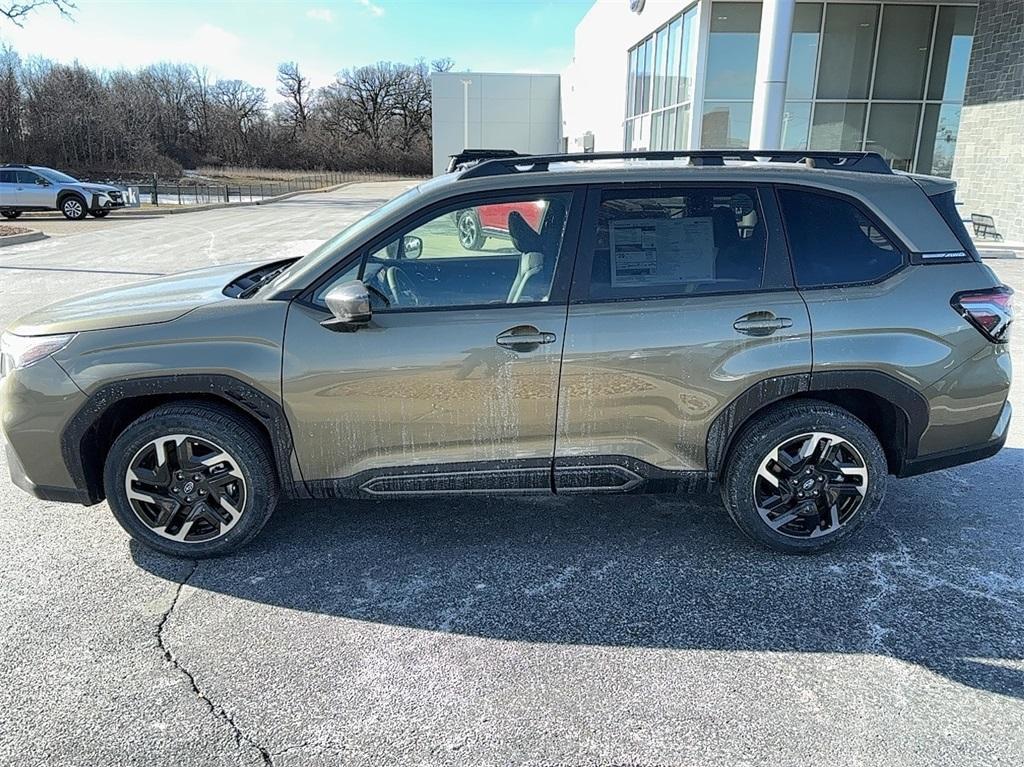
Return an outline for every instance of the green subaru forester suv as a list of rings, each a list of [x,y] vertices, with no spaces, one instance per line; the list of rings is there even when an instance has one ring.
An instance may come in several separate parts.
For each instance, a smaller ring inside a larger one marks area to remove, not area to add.
[[[665,152],[532,156],[477,151],[456,157],[450,171],[395,198],[299,260],[191,271],[67,300],[23,317],[3,335],[2,424],[14,483],[43,500],[96,504],[106,499],[118,521],[138,541],[174,556],[203,557],[235,550],[258,534],[281,498],[396,498],[458,494],[694,493],[717,487],[732,518],[745,534],[780,552],[820,551],[853,534],[882,503],[888,475],[909,476],[992,456],[1005,442],[1009,421],[1011,292],[983,265],[957,214],[950,180],[892,172],[877,153]],[[467,242],[460,221],[490,221],[491,235]]]

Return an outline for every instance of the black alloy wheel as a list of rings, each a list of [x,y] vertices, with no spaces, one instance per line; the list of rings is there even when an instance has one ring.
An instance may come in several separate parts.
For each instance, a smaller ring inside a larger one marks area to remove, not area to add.
[[[838,435],[822,432],[812,432],[791,438],[778,445],[762,460],[754,480],[754,498],[758,513],[769,528],[783,535],[798,538],[814,538],[836,532],[856,515],[867,493],[869,477],[865,461],[855,446]]]

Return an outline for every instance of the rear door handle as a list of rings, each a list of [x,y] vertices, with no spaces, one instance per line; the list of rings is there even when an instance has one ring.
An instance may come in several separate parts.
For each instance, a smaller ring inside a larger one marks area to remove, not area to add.
[[[791,318],[785,317],[776,317],[772,312],[752,312],[737,319],[733,324],[734,329],[738,332],[753,336],[765,336],[770,335],[781,329],[792,327],[793,323]]]
[[[514,348],[519,347],[534,347],[545,344],[553,343],[556,339],[556,334],[548,332],[543,332],[532,326],[517,326],[503,332],[497,336],[496,343],[501,346]]]

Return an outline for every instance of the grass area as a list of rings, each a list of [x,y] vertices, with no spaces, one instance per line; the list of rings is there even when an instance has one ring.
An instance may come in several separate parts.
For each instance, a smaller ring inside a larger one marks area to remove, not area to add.
[[[262,168],[249,168],[230,166],[204,166],[188,172],[184,179],[191,180],[204,179],[212,183],[232,185],[257,184],[261,182],[296,183],[312,180],[325,182],[329,184],[342,183],[350,181],[386,181],[409,177],[398,174],[379,173],[364,171],[315,171]]]

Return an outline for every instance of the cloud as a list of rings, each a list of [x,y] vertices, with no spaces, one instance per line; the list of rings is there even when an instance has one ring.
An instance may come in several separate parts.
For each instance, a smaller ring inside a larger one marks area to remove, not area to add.
[[[314,8],[306,11],[306,17],[318,21],[326,23],[332,23],[334,19],[332,11],[330,9],[322,8]]]
[[[383,16],[385,12],[384,8],[376,4],[370,0],[358,0],[359,3],[371,14],[376,17]]]

